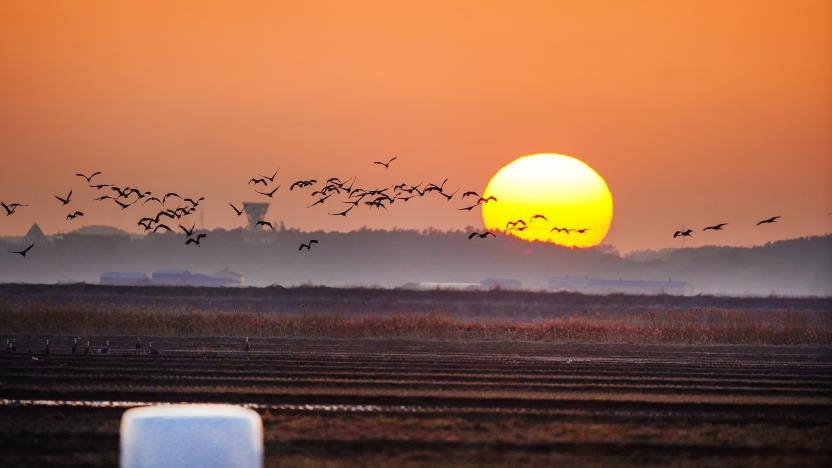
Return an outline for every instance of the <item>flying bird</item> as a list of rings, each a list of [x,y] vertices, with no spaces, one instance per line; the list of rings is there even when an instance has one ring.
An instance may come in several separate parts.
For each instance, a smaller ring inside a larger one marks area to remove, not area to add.
[[[256,185],[261,183],[265,186],[269,185],[265,178],[251,178],[248,183]]]
[[[310,251],[312,243],[313,244],[317,244],[319,242],[318,241],[314,239],[305,244],[301,244],[298,249],[299,252],[305,248]]]
[[[241,216],[243,214],[243,210],[236,208],[233,204],[229,203],[229,206],[233,209],[237,216]]]
[[[270,198],[273,198],[274,193],[280,188],[280,184],[271,191],[272,192],[261,192],[257,190],[254,191],[262,195],[266,196]]]
[[[74,219],[78,217],[83,217],[84,215],[84,213],[80,211],[74,211],[76,212],[67,215],[66,220],[69,220]]]
[[[190,229],[186,228],[180,224],[179,223],[179,228],[182,229],[186,236],[189,237],[193,236],[195,225],[193,225]]]
[[[675,231],[673,237],[673,238],[680,237],[691,237],[693,233],[692,229],[688,229],[684,231]]]
[[[526,222],[521,219],[517,219],[519,220],[507,222],[506,226],[506,230],[507,230],[511,227],[515,227],[519,224],[526,226]]]
[[[770,218],[769,218],[759,221],[756,225],[775,223],[782,216],[774,216]]]
[[[393,161],[397,159],[398,158],[394,156],[385,163],[385,162],[378,161],[374,161],[373,165],[374,164],[380,165],[386,167],[384,168],[389,168],[389,166]]]
[[[489,203],[487,202],[491,201],[497,202],[498,201],[496,197],[492,196],[491,196],[484,198],[480,197],[478,201],[478,203]]]
[[[729,223],[719,223],[719,224],[708,226],[703,229],[703,231],[710,230],[723,230],[723,227],[727,225]]]
[[[553,231],[562,232],[566,234],[569,234],[572,230],[568,228],[567,228],[554,227],[550,229],[550,232],[555,232]]]
[[[478,237],[483,239],[488,237],[489,235],[493,237],[497,237],[496,236],[493,232],[487,231],[482,233],[474,232],[470,233],[468,236],[469,240],[475,238],[473,237]]]
[[[589,228],[583,228],[579,229],[574,229],[573,232],[576,232],[580,234],[584,234],[585,233],[589,230],[592,230]]]
[[[123,203],[116,199],[113,199],[115,203],[119,205],[121,208],[123,210],[133,205],[134,202],[135,204],[135,201],[130,203]]]
[[[330,215],[337,216],[342,216],[346,217],[350,210],[351,210],[357,205],[352,205],[354,206],[351,206],[345,210],[341,212],[335,213],[329,213]]]
[[[85,175],[81,173],[76,173],[76,177],[77,176],[84,178],[87,182],[89,185],[92,181],[92,177],[93,178],[96,176],[102,174],[100,173],[102,172],[98,171],[88,176]]]
[[[536,214],[532,216],[529,222],[531,222],[530,223],[536,219],[542,219],[548,222],[548,220],[544,215],[540,214]]]
[[[71,202],[72,190],[70,190],[69,194],[64,198],[61,197],[56,195],[54,197],[62,203],[62,205],[66,205],[70,203]]]
[[[189,238],[185,241],[185,245],[196,244],[198,248],[199,247],[201,246],[200,243],[201,239],[207,237],[207,234],[203,233],[201,233],[196,236],[196,238]]]
[[[164,204],[168,198],[175,197],[181,199],[183,198],[178,194],[173,192],[169,192],[171,193],[167,193],[163,196],[162,203]]]
[[[257,226],[263,226],[267,227],[272,230],[274,230],[273,224],[270,222],[262,220],[255,222],[256,227]]]
[[[462,197],[463,199],[469,197],[467,196],[471,196],[478,197],[479,199],[479,195],[477,192],[473,191],[468,191],[464,193],[463,192]]]
[[[172,229],[165,224],[158,224],[153,230],[154,233],[158,233],[157,232],[161,227],[161,229],[165,229],[169,232],[173,232],[173,229]]]
[[[6,216],[9,216],[15,213],[16,209],[19,207],[24,207],[29,205],[24,205],[17,203],[5,204],[4,202],[0,202],[0,205],[2,205],[2,207],[6,212]]]
[[[257,174],[261,177],[270,181],[268,182],[273,182],[279,170],[278,168],[278,170],[274,172],[274,173],[271,177],[265,176],[261,174]]]
[[[34,244],[31,244],[26,248],[20,251],[9,251],[9,253],[17,254],[23,256],[21,257],[26,257],[28,253],[34,246]]]

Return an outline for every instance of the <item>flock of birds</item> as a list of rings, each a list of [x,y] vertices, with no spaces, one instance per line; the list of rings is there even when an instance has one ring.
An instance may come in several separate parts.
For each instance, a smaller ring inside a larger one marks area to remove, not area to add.
[[[123,211],[138,206],[144,207],[149,204],[158,207],[154,216],[144,215],[137,220],[137,225],[146,232],[156,234],[182,232],[185,245],[199,247],[208,234],[196,231],[195,223],[191,223],[191,228],[184,225],[185,220],[196,212],[206,197],[183,196],[176,192],[168,192],[159,196],[138,187],[120,186],[109,183],[94,183],[94,179],[102,175],[101,170],[89,174],[77,173],[98,196],[93,199],[99,202],[112,202]],[[316,179],[301,179],[289,184],[288,191],[312,189],[309,193],[313,200],[307,208],[339,201],[347,207],[328,212],[329,215],[346,217],[355,209],[361,206],[377,210],[386,210],[395,203],[405,203],[416,197],[440,196],[450,203],[461,189],[451,192],[446,190],[447,177],[442,183],[427,183],[409,184],[404,182],[385,187],[361,187],[356,185],[357,176],[344,180],[332,176],[320,185]],[[270,176],[259,174],[248,181],[255,193],[267,198],[273,199],[283,184],[275,184],[279,169]],[[535,214],[529,220],[519,219],[507,222],[502,232],[521,232],[531,228],[541,229],[540,222],[550,222],[544,214]],[[493,196],[484,197],[472,190],[461,193],[460,200],[472,199],[457,210],[468,211],[487,203],[497,203],[498,199]],[[549,233],[584,234],[593,228],[587,227],[550,226]],[[12,216],[20,209],[29,205],[16,202],[12,203],[0,202],[7,216]],[[69,190],[66,196],[53,195],[63,208],[73,204],[73,191]],[[468,233],[468,239],[496,237],[493,231]],[[271,221],[261,220],[256,222],[256,226],[263,230],[276,230]],[[68,223],[86,214],[79,210],[73,210],[65,216]],[[320,243],[315,238],[298,246],[298,251],[311,250],[313,245]],[[693,236],[693,229],[682,229],[674,232],[673,238]],[[35,245],[31,244],[23,249],[9,252],[25,258]],[[372,163],[388,170],[397,157],[393,157],[386,161],[375,161]],[[729,223],[721,223],[705,227],[703,231],[721,231]],[[775,216],[758,221],[757,225],[775,223],[782,216]],[[237,216],[242,216],[246,211],[233,203],[228,204]]]
[[[79,347],[79,343],[83,340],[79,337],[74,337],[72,344],[70,354],[93,355],[93,354],[104,355],[111,354],[113,350],[110,340],[106,340],[102,346],[97,347],[93,347],[89,339],[85,340],[83,347]],[[134,347],[134,353],[137,355],[149,354],[155,356],[160,354],[159,349],[153,346],[153,341],[148,341],[146,351],[143,342],[140,337],[137,336]],[[33,361],[37,361],[41,358],[50,356],[52,352],[50,339],[45,339],[45,343],[40,353],[34,351],[31,356]],[[10,354],[17,353],[17,344],[15,338],[6,339],[5,348],[5,353]],[[252,352],[252,346],[247,336],[244,343],[240,349],[248,354]]]

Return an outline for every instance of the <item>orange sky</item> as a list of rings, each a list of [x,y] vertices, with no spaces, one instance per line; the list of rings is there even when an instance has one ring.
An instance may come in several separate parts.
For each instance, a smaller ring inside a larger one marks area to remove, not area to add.
[[[449,179],[448,186],[481,191],[493,173],[519,155],[552,151],[580,157],[606,178],[615,199],[615,221],[606,242],[625,250],[680,245],[669,237],[676,228],[730,221],[727,232],[687,240],[687,246],[714,243],[743,245],[832,231],[832,120],[832,4],[827,1],[693,1],[391,2],[29,1],[0,2],[0,200],[33,204],[12,217],[0,216],[0,235],[21,234],[36,220],[47,233],[100,223],[133,229],[137,216],[93,203],[74,172],[104,170],[102,181],[205,195],[205,227],[239,225],[226,202],[258,199],[245,183],[253,174],[281,167],[281,181],[355,175],[366,185]],[[367,210],[345,219],[305,208],[310,198],[284,191],[267,218],[305,229],[410,228],[481,226],[479,214],[457,211],[438,196],[379,214]],[[80,223],[68,223],[53,194],[64,194],[72,187],[78,196],[75,207],[89,213]],[[400,156],[388,172],[370,163],[391,155]],[[757,219],[783,214],[781,223],[754,229]]]

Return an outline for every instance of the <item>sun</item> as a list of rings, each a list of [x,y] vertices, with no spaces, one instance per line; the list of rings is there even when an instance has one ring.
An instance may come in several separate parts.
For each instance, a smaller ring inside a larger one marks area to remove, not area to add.
[[[605,180],[591,167],[579,159],[565,155],[544,153],[520,157],[501,169],[492,177],[483,194],[483,198],[494,197],[497,201],[488,201],[482,205],[482,216],[487,229],[500,231],[526,240],[550,242],[568,247],[591,247],[600,244],[608,233],[613,217],[613,198]]]

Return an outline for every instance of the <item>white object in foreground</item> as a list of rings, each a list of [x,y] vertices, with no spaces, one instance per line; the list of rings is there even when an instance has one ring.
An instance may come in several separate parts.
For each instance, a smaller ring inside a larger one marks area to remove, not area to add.
[[[155,406],[129,409],[123,415],[121,421],[120,463],[122,468],[167,467],[222,467],[261,468],[263,463],[263,434],[261,417],[255,411],[238,406],[194,404],[189,405]]]

